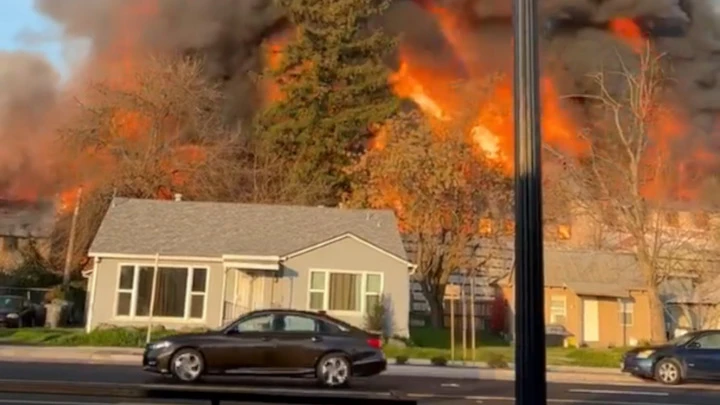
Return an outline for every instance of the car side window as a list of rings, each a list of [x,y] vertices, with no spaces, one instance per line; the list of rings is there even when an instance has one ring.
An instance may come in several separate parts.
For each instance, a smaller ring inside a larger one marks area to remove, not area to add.
[[[307,317],[295,315],[284,315],[284,323],[281,330],[288,332],[318,332],[318,327],[317,322],[315,319]]]
[[[720,349],[720,333],[710,333],[698,338],[692,345],[702,349]]]
[[[262,315],[256,316],[246,320],[239,322],[234,328],[236,332],[266,332],[272,330],[273,318],[273,314],[268,314],[266,315]]]

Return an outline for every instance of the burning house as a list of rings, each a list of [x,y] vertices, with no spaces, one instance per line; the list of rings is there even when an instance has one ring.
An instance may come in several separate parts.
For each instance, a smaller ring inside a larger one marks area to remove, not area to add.
[[[40,256],[48,259],[51,248],[51,238],[55,224],[56,217],[55,203],[50,201],[34,202],[0,200],[0,270],[12,270],[22,263],[24,250],[35,249]]]

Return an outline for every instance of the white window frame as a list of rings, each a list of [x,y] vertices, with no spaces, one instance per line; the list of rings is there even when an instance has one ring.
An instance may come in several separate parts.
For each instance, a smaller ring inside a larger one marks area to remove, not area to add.
[[[620,298],[618,301],[619,321],[620,325],[625,327],[629,327],[633,326],[634,322],[634,302],[632,299],[624,298]],[[630,322],[628,323],[625,322],[627,318],[627,314],[631,315],[630,316]]]
[[[310,301],[311,293],[323,293],[323,305],[321,310],[338,315],[363,315],[367,313],[367,295],[373,295],[382,296],[384,293],[384,272],[346,270],[324,269],[313,268],[309,270],[308,279],[307,309],[311,311],[316,311],[319,309],[310,309]],[[329,310],[329,294],[330,274],[352,274],[361,276],[361,301],[359,311],[347,311]],[[380,293],[367,292],[367,281],[368,275],[376,275],[380,277]],[[312,289],[312,275],[315,273],[324,273],[325,276],[323,289]]]
[[[184,313],[182,317],[170,317],[152,316],[153,320],[171,323],[180,321],[190,323],[205,323],[207,319],[208,301],[208,292],[210,277],[210,267],[206,265],[174,264],[160,264],[156,270],[154,264],[120,263],[117,268],[117,274],[112,320],[129,321],[148,321],[151,317],[149,316],[136,316],[137,298],[138,293],[140,268],[153,268],[154,271],[162,269],[175,269],[187,271],[187,280],[186,284]],[[205,269],[205,292],[192,292],[192,285],[194,269]],[[203,313],[201,318],[192,318],[190,315],[192,296],[204,295],[203,306]],[[119,293],[131,293],[130,315],[118,315]],[[123,267],[133,267],[133,284],[131,290],[125,289],[120,289],[120,283]]]
[[[549,324],[556,324],[555,317],[558,316],[562,316],[565,321],[559,324],[564,325],[567,321],[567,297],[563,295],[551,295],[550,299],[549,312]],[[562,314],[554,313],[553,308],[553,301],[558,302],[562,302]]]

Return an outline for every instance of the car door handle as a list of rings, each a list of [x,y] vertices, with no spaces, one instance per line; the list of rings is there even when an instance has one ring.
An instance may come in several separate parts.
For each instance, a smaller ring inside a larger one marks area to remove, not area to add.
[[[274,339],[270,337],[269,337],[263,337],[262,340],[265,341],[270,341]]]
[[[315,336],[311,338],[311,341],[314,342],[321,342],[322,340],[322,338],[317,336]]]

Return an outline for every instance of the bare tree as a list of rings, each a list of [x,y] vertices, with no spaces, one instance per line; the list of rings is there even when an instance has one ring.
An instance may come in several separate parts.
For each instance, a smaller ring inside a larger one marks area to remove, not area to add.
[[[430,306],[432,325],[442,327],[444,318],[443,303],[444,290],[452,273],[458,270],[477,267],[477,263],[471,263],[472,255],[470,243],[478,233],[478,224],[482,218],[493,215],[493,207],[510,208],[510,183],[500,168],[489,160],[468,141],[466,128],[448,128],[441,130],[436,126],[431,127],[419,113],[406,113],[392,120],[380,131],[375,148],[368,152],[353,172],[362,179],[350,199],[350,204],[394,209],[399,219],[403,232],[416,246],[417,279]],[[503,211],[495,209],[496,218]]]
[[[106,78],[92,83],[78,100],[72,121],[61,129],[62,176],[68,195],[74,195],[76,187],[83,186],[85,190],[78,220],[75,248],[75,268],[83,265],[83,258],[113,196],[144,198],[169,199],[178,192],[188,199],[263,202],[281,199],[278,183],[280,166],[260,142],[243,135],[241,131],[226,122],[224,113],[225,101],[219,88],[205,78],[202,61],[172,56],[145,58],[122,78]],[[56,255],[62,258],[68,235],[70,217],[66,214],[60,222],[55,240]]]
[[[563,193],[580,216],[591,220],[603,230],[603,242],[605,248],[628,249],[633,251],[648,292],[651,308],[652,340],[659,341],[666,339],[663,304],[658,293],[658,286],[669,276],[699,270],[687,260],[706,248],[698,246],[703,240],[702,231],[691,230],[671,218],[678,215],[677,209],[669,206],[673,199],[673,175],[676,168],[673,163],[671,131],[679,129],[672,127],[674,113],[667,103],[667,78],[662,70],[661,56],[654,54],[649,47],[633,61],[621,60],[619,71],[597,73],[593,76],[599,92],[594,96],[584,96],[595,118],[593,127],[586,133],[581,135],[587,143],[589,153],[579,158],[566,156],[551,148],[547,148],[566,165]]]

